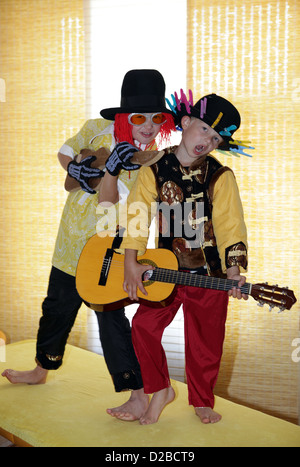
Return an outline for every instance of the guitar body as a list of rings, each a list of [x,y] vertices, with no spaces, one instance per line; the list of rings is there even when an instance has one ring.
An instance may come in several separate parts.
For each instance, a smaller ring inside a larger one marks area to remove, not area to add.
[[[123,290],[124,272],[124,255],[114,252],[111,261],[105,285],[100,285],[99,282],[104,260],[107,250],[111,249],[113,244],[114,236],[109,236],[107,232],[105,236],[95,235],[88,240],[82,252],[77,266],[76,277],[76,287],[80,296],[88,306],[97,311],[116,309],[121,306],[133,303],[128,297],[128,294]],[[138,257],[138,261],[144,264],[148,264],[155,267],[161,267],[165,265],[174,270],[178,270],[178,264],[176,256],[170,250],[160,249],[148,249],[144,255]],[[148,301],[159,302],[164,300],[171,295],[175,285],[174,283],[154,282],[148,280],[143,282],[148,294],[147,296],[143,295],[138,288],[138,296]]]
[[[121,241],[120,237],[115,239],[115,233],[106,231],[99,235],[95,235],[89,239],[80,256],[76,273],[76,289],[83,300],[88,306],[96,311],[107,311],[117,309],[133,302],[128,298],[128,294],[123,290],[124,272],[124,255],[118,253],[116,240]],[[138,257],[138,261],[143,264],[152,266],[156,269],[146,271],[143,278],[143,284],[149,294],[145,296],[138,288],[137,293],[140,300],[151,301],[155,307],[155,303],[165,301],[171,294],[176,284],[226,291],[238,286],[238,281],[195,274],[179,271],[177,259],[173,252],[165,249],[148,249],[144,255]],[[264,283],[253,284],[245,283],[241,288],[242,293],[250,295],[257,301],[259,305],[269,304],[270,308],[278,307],[280,311],[291,308],[297,300],[293,292],[287,288],[282,288]]]

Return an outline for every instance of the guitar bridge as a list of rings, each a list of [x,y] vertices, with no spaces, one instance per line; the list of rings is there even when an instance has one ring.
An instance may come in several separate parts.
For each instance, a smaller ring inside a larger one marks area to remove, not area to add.
[[[106,251],[106,256],[105,254],[101,270],[100,277],[98,284],[98,285],[105,286],[107,281],[108,276],[112,260],[113,255],[114,253],[114,249],[110,248],[109,247]]]

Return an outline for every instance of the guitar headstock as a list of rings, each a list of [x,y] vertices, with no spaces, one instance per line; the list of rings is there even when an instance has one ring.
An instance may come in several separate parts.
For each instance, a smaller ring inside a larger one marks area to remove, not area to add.
[[[279,313],[285,309],[290,310],[293,305],[297,301],[293,291],[288,288],[281,288],[276,285],[269,285],[267,282],[265,283],[252,284],[251,295],[254,299],[258,301],[258,306],[262,306],[267,303],[270,307],[270,310],[275,307],[279,307]]]

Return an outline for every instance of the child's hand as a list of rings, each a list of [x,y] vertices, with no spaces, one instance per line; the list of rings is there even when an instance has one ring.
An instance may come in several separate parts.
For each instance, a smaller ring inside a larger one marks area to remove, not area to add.
[[[106,168],[109,173],[113,176],[117,176],[121,169],[128,170],[136,170],[140,168],[140,165],[130,163],[130,160],[138,149],[132,145],[126,142],[121,142],[116,145],[113,150],[106,162]]]
[[[79,182],[82,189],[88,193],[93,194],[97,192],[91,188],[88,184],[89,179],[103,177],[104,173],[101,169],[91,167],[91,163],[96,160],[96,156],[90,156],[78,162],[75,161],[77,160],[73,160],[68,164],[67,169],[69,176],[75,179]]]
[[[143,285],[142,277],[145,271],[152,269],[154,269],[152,266],[139,264],[136,260],[136,250],[126,250],[124,266],[124,277],[123,288],[126,293],[128,293],[129,298],[132,300],[138,301],[137,288],[146,296],[148,295]],[[130,254],[131,252],[135,252],[135,254]]]
[[[243,294],[240,289],[245,283],[246,281],[246,277],[241,275],[238,267],[233,267],[228,269],[227,270],[227,278],[229,279],[238,281],[238,286],[237,288],[235,287],[228,291],[228,295],[233,297],[234,298],[248,300],[248,294]]]

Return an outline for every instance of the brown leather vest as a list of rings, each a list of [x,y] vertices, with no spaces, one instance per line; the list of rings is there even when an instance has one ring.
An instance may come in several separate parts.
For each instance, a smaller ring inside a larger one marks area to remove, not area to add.
[[[164,156],[155,164],[151,166],[156,179],[159,206],[158,213],[159,236],[158,247],[168,249],[176,253],[181,268],[195,269],[206,265],[210,275],[223,277],[222,269],[212,225],[212,202],[213,188],[216,180],[225,171],[230,169],[221,165],[217,160],[210,156],[206,156],[196,161],[188,168],[182,167],[174,153],[174,148],[168,148]]]

